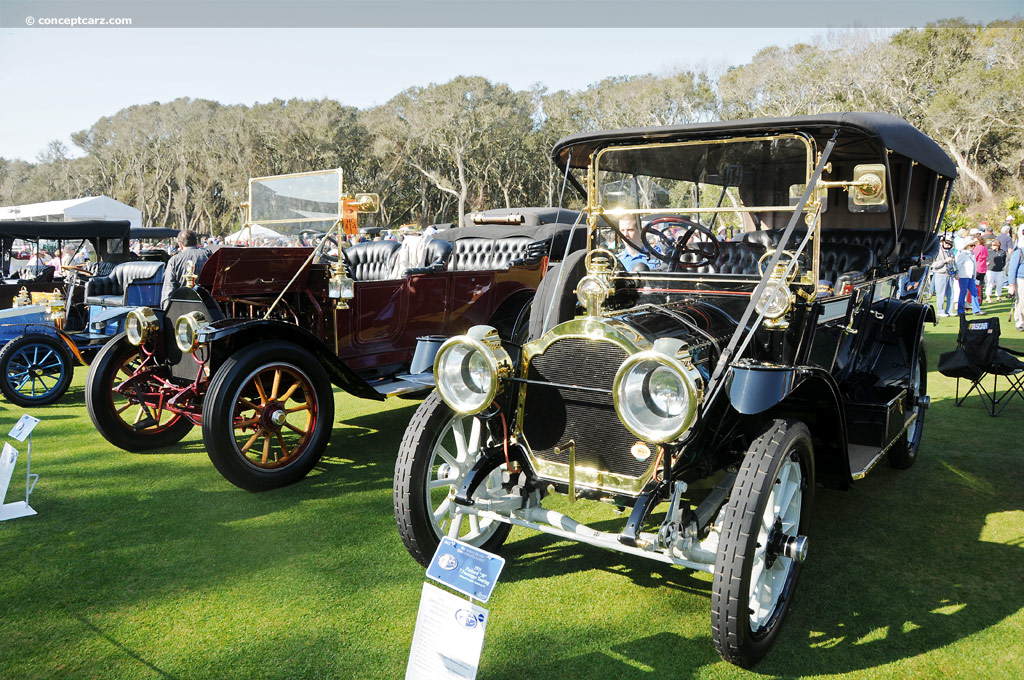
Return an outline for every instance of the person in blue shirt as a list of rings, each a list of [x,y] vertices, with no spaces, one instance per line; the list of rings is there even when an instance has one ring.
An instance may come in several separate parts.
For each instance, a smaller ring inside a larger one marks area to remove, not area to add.
[[[1007,271],[1008,290],[1010,295],[1015,297],[1013,308],[1013,317],[1015,325],[1018,331],[1024,331],[1024,290],[1020,290],[1024,283],[1024,254],[1021,247],[1016,247],[1010,256]]]
[[[629,242],[643,247],[638,226],[636,214],[626,214],[619,221],[618,228],[621,234],[627,239],[617,257],[627,271],[633,271],[640,265],[645,265],[638,270],[655,269],[660,262],[646,254],[635,249]]]

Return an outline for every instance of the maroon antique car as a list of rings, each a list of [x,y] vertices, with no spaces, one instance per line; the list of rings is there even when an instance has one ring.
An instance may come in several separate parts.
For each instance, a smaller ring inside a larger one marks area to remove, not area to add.
[[[210,460],[229,481],[246,490],[262,491],[298,481],[312,469],[326,448],[335,418],[332,384],[362,398],[383,399],[388,395],[424,392],[433,386],[432,353],[417,361],[421,375],[410,371],[418,347],[438,346],[443,336],[460,334],[477,324],[496,326],[507,340],[524,333],[528,309],[549,261],[584,245],[586,227],[573,228],[579,213],[553,209],[522,209],[483,213],[473,217],[484,225],[441,230],[432,236],[407,237],[403,243],[386,240],[357,243],[331,259],[324,242],[315,247],[222,247],[214,252],[193,285],[177,289],[161,309],[139,308],[130,314],[125,333],[110,343],[95,359],[87,382],[86,401],[94,425],[109,442],[128,451],[142,451],[174,444],[199,424]]]

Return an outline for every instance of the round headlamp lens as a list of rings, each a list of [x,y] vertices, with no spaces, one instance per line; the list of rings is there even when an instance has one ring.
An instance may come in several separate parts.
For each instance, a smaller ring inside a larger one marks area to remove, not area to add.
[[[693,424],[696,413],[697,391],[693,369],[684,367],[679,361],[651,350],[631,357],[620,368],[614,383],[614,400],[617,413],[628,430],[645,441],[660,443],[675,440]]]
[[[131,310],[128,314],[125,321],[125,330],[128,341],[135,346],[141,345],[149,340],[151,336],[159,330],[159,322],[153,310],[147,307],[143,307]]]
[[[205,316],[198,312],[191,312],[178,318],[175,324],[175,338],[176,344],[182,352],[191,352],[195,350],[198,345],[197,337],[199,326],[207,321]]]
[[[132,344],[137,346],[142,344],[142,324],[140,319],[133,313],[129,313],[125,323],[125,328],[128,340]]]
[[[784,315],[790,308],[792,301],[792,295],[789,290],[784,284],[776,285],[776,281],[771,281],[767,285],[755,306],[756,311],[767,319],[774,320],[778,319]]]
[[[478,348],[471,344],[456,342],[439,353],[436,371],[437,385],[443,397],[453,409],[463,413],[475,413],[483,410],[491,402],[496,377],[488,359]]]

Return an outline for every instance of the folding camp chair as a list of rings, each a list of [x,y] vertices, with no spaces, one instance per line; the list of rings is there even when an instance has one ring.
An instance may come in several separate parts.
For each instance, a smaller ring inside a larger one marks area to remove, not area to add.
[[[941,374],[957,379],[955,405],[959,406],[976,389],[991,416],[999,415],[1015,394],[1024,401],[1024,363],[1019,359],[1024,353],[999,346],[1000,328],[998,317],[968,321],[965,315],[961,313],[957,349],[940,355],[938,369]],[[972,383],[963,396],[959,395],[959,383],[962,378]],[[1000,394],[997,381],[1001,375],[1007,380],[1008,387]],[[993,380],[991,391],[984,386],[983,381],[990,374]]]

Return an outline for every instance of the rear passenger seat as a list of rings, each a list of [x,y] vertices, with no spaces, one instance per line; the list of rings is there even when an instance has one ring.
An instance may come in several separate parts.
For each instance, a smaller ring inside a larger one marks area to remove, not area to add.
[[[496,270],[508,268],[514,261],[529,258],[529,247],[536,242],[533,238],[523,236],[493,239],[477,238],[464,238],[454,241],[453,248],[448,260],[448,271]]]
[[[872,266],[883,263],[893,250],[892,232],[887,229],[850,229],[834,228],[822,230],[823,246],[844,244],[863,247],[869,250],[872,257]],[[927,257],[934,257],[938,249],[938,237],[934,234],[917,230],[905,230],[901,238],[900,266],[905,267],[916,262],[917,257],[922,254]],[[736,239],[741,242],[761,245],[767,248],[774,248],[782,237],[783,230],[764,230],[744,233]],[[788,247],[794,247],[806,234],[806,229],[794,229]],[[862,262],[864,257],[850,250],[849,258]]]

